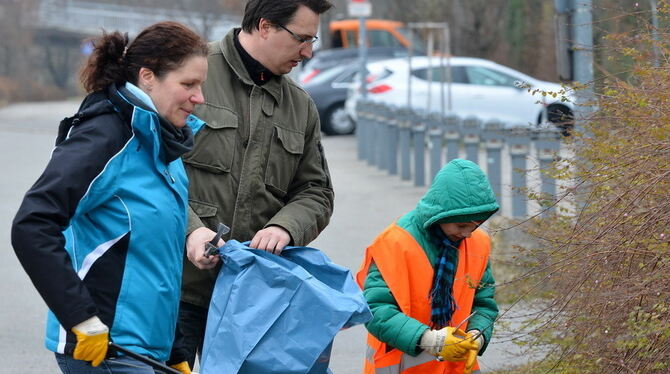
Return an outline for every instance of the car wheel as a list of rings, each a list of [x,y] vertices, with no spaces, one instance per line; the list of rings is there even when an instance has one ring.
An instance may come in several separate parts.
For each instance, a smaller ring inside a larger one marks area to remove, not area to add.
[[[342,102],[330,107],[326,112],[321,124],[323,132],[329,135],[346,135],[354,133],[355,126],[354,122],[349,117]]]
[[[559,128],[563,136],[569,136],[571,131],[574,126],[574,115],[571,109],[564,105],[558,104],[553,104],[548,106],[547,111],[547,121],[552,124]],[[542,119],[540,114],[540,117],[538,123]]]

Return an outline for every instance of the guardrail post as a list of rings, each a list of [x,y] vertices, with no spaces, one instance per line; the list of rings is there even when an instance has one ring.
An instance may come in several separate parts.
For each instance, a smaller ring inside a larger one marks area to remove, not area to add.
[[[465,146],[466,158],[471,161],[478,164],[479,162],[479,152],[481,129],[481,123],[479,119],[475,117],[468,117],[463,120],[462,126],[463,136],[463,141]]]
[[[369,145],[368,158],[368,165],[373,166],[376,164],[377,149],[379,145],[378,136],[379,138],[379,119],[381,108],[381,104],[377,103],[373,103],[371,112]]]
[[[432,181],[442,167],[442,159],[441,161],[442,151],[443,129],[441,118],[438,114],[434,113],[429,116],[428,121],[428,134],[430,141],[429,145],[430,153],[430,180]]]
[[[388,154],[387,152],[388,160],[387,162],[389,174],[394,175],[398,174],[398,123],[402,120],[401,109],[396,107],[393,107],[390,112],[390,118],[388,118],[389,134]]]
[[[527,197],[525,193],[527,185],[526,176],[526,159],[529,153],[530,135],[526,126],[518,126],[510,130],[507,140],[509,147],[509,152],[511,157],[512,175],[512,186],[513,190],[512,203],[512,217],[527,217]]]
[[[410,149],[411,127],[413,123],[413,115],[411,109],[406,109],[401,117],[400,116],[399,129],[400,161],[401,173],[401,180],[411,180],[410,159]]]
[[[503,123],[497,120],[492,120],[485,123],[482,137],[485,142],[487,169],[487,175],[491,185],[500,205],[502,206],[502,149],[504,144]]]
[[[549,198],[553,199],[556,194],[556,185],[554,180],[547,175],[545,171],[549,168],[551,163],[558,157],[558,153],[560,150],[561,144],[560,142],[562,138],[559,130],[546,130],[538,133],[538,136],[535,145],[540,166],[542,183],[541,184],[541,192],[548,195]]]
[[[378,119],[377,147],[376,150],[376,163],[377,167],[381,170],[386,170],[387,168],[386,164],[388,160],[387,154],[388,150],[388,121],[391,116],[389,112],[390,108],[385,104],[381,104]]]
[[[357,140],[357,150],[358,160],[365,160],[366,156],[367,145],[366,136],[366,131],[368,130],[367,121],[367,113],[369,110],[369,103],[365,100],[360,99],[357,103],[356,109],[357,113],[357,117],[356,130],[355,132]]]
[[[412,133],[414,149],[414,182],[415,186],[425,186],[425,145],[426,125],[425,123],[426,119],[421,115],[415,112],[415,123],[412,127]]]
[[[459,154],[460,141],[461,137],[461,131],[460,127],[461,123],[461,119],[455,115],[447,115],[444,120],[444,136],[446,143],[446,163],[456,158],[458,158]]]

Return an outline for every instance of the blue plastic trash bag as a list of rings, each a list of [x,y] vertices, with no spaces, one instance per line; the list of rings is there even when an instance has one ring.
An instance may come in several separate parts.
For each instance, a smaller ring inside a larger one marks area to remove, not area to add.
[[[250,248],[234,240],[229,240],[221,250],[223,265],[216,282],[209,309],[201,366],[201,374],[214,374],[303,373],[316,374],[327,373],[333,338],[343,328],[367,322],[371,317],[367,303],[348,269],[331,262],[327,256],[317,249],[306,247],[286,247],[280,256]]]

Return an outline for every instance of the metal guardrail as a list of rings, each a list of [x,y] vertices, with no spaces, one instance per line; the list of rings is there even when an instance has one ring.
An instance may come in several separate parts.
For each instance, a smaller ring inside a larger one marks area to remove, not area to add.
[[[431,181],[443,165],[450,160],[458,157],[465,158],[479,164],[486,173],[501,205],[503,214],[512,217],[527,217],[533,208],[523,191],[531,190],[552,196],[556,195],[556,183],[544,173],[537,172],[532,179],[537,185],[529,184],[528,168],[532,166],[537,170],[544,169],[562,152],[562,136],[559,128],[533,128],[527,125],[508,126],[497,120],[483,122],[474,117],[463,118],[453,115],[442,117],[436,114],[426,115],[415,112],[405,107],[398,108],[367,100],[360,100],[357,109],[357,147],[359,159],[392,175],[399,175],[402,180],[413,180],[414,186],[425,186],[427,176]]]

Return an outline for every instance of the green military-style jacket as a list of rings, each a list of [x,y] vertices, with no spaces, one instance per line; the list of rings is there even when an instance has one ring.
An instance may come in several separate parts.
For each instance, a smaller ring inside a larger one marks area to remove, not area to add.
[[[255,85],[248,73],[234,44],[234,29],[220,41],[210,43],[208,75],[203,88],[205,103],[196,108],[195,114],[207,124],[196,133],[194,149],[183,158],[190,182],[189,193],[189,220],[188,233],[203,225],[215,231],[219,221],[231,227],[231,232],[223,239],[250,240],[257,231],[271,225],[281,226],[290,233],[293,245],[307,245],[326,227],[333,211],[334,196],[328,168],[320,138],[320,124],[317,110],[309,95],[286,76],[276,76],[261,86]],[[182,292],[182,301],[205,307],[208,305],[218,269],[202,271],[185,259]]]

